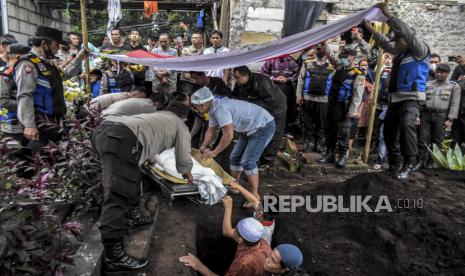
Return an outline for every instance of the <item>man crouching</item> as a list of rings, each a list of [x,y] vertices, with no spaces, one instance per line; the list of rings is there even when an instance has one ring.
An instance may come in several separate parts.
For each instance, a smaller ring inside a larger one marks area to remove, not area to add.
[[[102,205],[102,211],[100,219],[100,230],[104,247],[104,258],[103,263],[105,272],[131,271],[140,269],[148,265],[148,260],[128,255],[124,249],[123,240],[126,230],[153,223],[153,218],[144,217],[138,208],[141,176],[140,167],[147,161],[151,161],[159,153],[175,146],[176,167],[178,172],[182,174],[188,181],[192,183],[191,139],[189,131],[183,119],[187,117],[189,110],[189,100],[187,96],[179,95],[164,111],[153,113],[128,116],[111,116],[101,123],[93,133],[92,142],[100,157],[102,165],[102,181],[104,189],[104,199]]]

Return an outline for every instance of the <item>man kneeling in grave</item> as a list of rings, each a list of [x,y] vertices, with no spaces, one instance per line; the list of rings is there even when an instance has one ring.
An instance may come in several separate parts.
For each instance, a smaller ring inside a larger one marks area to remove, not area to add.
[[[92,142],[100,157],[102,165],[102,181],[104,189],[104,199],[102,205],[102,211],[100,219],[100,230],[104,247],[104,256],[103,261],[104,271],[108,272],[131,271],[140,269],[148,265],[148,260],[128,255],[124,250],[123,239],[127,230],[153,223],[153,218],[144,216],[138,207],[139,199],[139,190],[141,178],[140,166],[147,162],[151,162],[156,155],[169,148],[175,147],[176,170],[192,184],[191,136],[184,121],[189,112],[189,97],[181,95],[172,101],[164,111],[153,113],[128,116],[112,116],[103,121],[93,133]]]

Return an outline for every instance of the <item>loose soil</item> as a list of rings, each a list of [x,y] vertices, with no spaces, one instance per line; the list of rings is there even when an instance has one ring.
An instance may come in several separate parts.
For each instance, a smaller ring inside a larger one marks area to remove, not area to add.
[[[342,195],[347,202],[350,195],[372,196],[376,201],[369,203],[370,207],[375,207],[379,196],[386,195],[389,199],[393,212],[371,213],[309,213],[302,207],[294,213],[280,213],[277,218],[272,247],[281,243],[293,243],[299,246],[304,254],[304,268],[312,275],[465,275],[465,173],[450,172],[441,170],[427,170],[414,173],[409,181],[401,182],[397,180],[389,172],[363,173],[352,177],[345,175],[314,175],[303,172],[296,174],[291,174],[284,170],[279,169],[261,177],[261,194],[273,193],[279,195]],[[176,199],[171,207],[163,201],[150,256],[153,266],[146,270],[147,274],[166,275],[170,272],[179,275],[189,275],[176,258],[189,252],[196,254],[207,266],[220,275],[224,273],[234,256],[235,243],[223,237],[221,232],[223,209],[221,203],[214,206],[197,205],[186,199]],[[234,202],[233,224],[251,213],[238,208],[243,198],[233,194]],[[422,208],[411,208],[423,202]],[[401,208],[408,204],[410,208]]]

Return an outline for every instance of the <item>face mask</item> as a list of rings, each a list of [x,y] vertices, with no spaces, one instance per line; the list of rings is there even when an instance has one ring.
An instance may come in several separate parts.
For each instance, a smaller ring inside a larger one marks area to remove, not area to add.
[[[348,58],[342,58],[341,60],[342,64],[344,67],[345,68],[349,66],[350,64],[350,62]]]
[[[437,66],[437,64],[430,64],[429,69],[430,67],[430,71],[435,72],[436,72]]]

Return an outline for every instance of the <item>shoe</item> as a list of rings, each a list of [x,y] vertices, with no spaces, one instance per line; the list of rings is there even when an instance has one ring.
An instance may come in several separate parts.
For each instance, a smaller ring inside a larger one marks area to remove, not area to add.
[[[103,270],[105,272],[116,272],[133,271],[141,269],[147,266],[149,262],[146,258],[139,258],[129,255],[125,252],[122,239],[112,239],[103,241],[104,247]]]
[[[318,163],[323,164],[328,164],[335,163],[335,155],[334,151],[330,151],[320,159],[319,158]]]
[[[401,170],[397,173],[396,177],[400,180],[404,180],[408,179],[410,175],[413,170],[414,165],[411,163],[406,163],[408,164],[404,164]]]
[[[375,164],[373,167],[374,170],[381,170],[382,168],[382,164]]]
[[[134,207],[129,210],[128,217],[128,225],[130,230],[140,227],[152,224],[153,222],[153,217],[148,216],[144,216],[141,210],[138,207]]]
[[[342,156],[337,160],[336,165],[336,167],[341,168],[345,167],[347,163],[347,154],[343,155],[339,155]]]
[[[388,171],[392,172],[396,172],[400,171],[401,168],[400,164],[389,164],[389,166]]]

